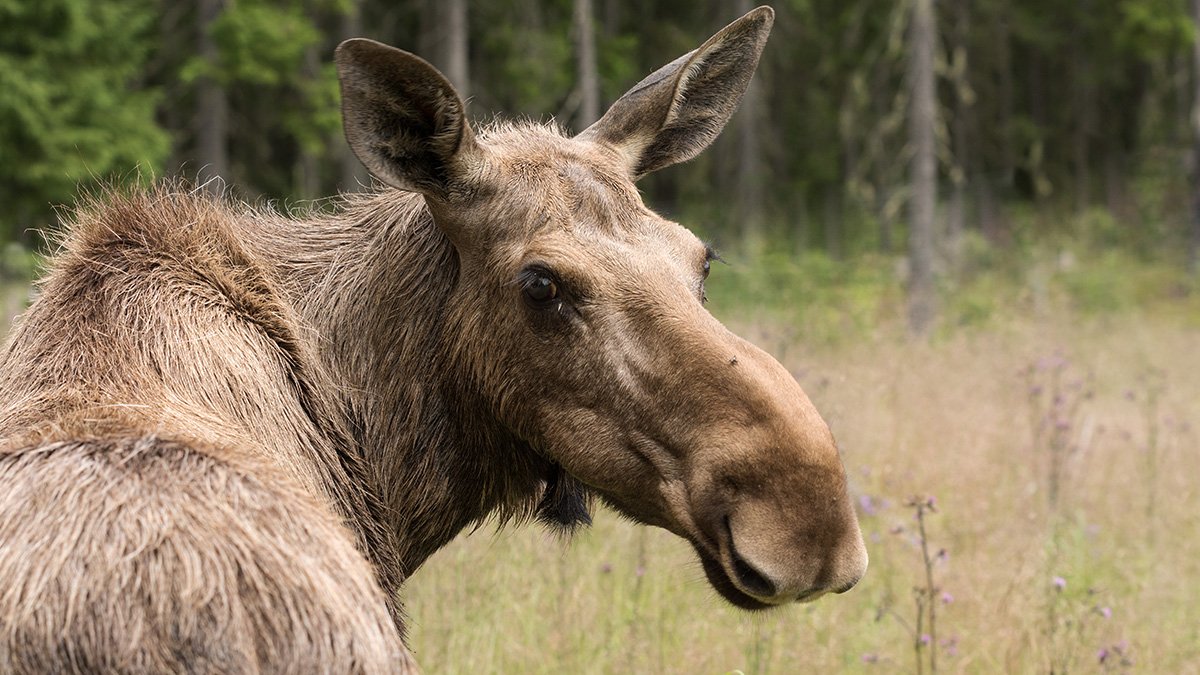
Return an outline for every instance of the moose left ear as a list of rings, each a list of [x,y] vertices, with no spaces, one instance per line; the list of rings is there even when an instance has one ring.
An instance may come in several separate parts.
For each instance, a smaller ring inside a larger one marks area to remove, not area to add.
[[[774,20],[774,10],[764,6],[753,10],[715,34],[700,47],[652,73],[620,98],[599,121],[579,134],[578,138],[602,143],[615,147],[628,157],[631,175],[637,178],[656,170],[693,158],[714,140],[733,114],[753,75]]]
[[[413,54],[367,39],[355,38],[341,43],[335,54],[342,94],[344,131],[352,150],[375,176],[397,188],[418,192],[436,200],[446,199],[478,163],[480,150],[465,114],[463,102],[449,81],[433,66]]]

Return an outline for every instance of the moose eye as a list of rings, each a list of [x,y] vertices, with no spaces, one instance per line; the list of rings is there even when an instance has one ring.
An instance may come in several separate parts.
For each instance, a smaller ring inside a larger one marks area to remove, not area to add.
[[[533,273],[525,283],[524,288],[525,295],[529,302],[536,306],[545,306],[557,299],[559,295],[559,290],[555,281],[550,277],[542,273]]]

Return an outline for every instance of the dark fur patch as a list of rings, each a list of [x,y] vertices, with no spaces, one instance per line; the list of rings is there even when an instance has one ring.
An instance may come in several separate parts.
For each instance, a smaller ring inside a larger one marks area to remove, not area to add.
[[[547,478],[545,490],[536,510],[536,517],[539,522],[556,529],[571,533],[581,526],[588,526],[592,525],[591,507],[593,496],[587,487],[565,471],[561,466],[555,465]]]

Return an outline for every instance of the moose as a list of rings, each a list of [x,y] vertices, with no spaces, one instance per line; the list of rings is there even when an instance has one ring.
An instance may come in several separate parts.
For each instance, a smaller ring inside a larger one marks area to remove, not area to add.
[[[715,592],[738,607],[757,611],[847,590],[865,573],[867,558],[835,440],[796,380],[769,355],[729,332],[704,308],[704,286],[713,252],[687,229],[648,210],[633,183],[641,176],[696,156],[722,130],[750,81],[775,16],[761,6],[634,86],[594,125],[573,137],[548,124],[497,122],[476,131],[448,79],[419,57],[366,39],[351,39],[337,48],[346,138],[383,187],[341,198],[336,211],[287,215],[174,182],[83,197],[31,305],[15,323],[0,364],[0,672],[414,672],[397,591],[430,555],[465,529],[486,520],[543,522],[566,530],[588,523],[595,498],[640,523],[664,528],[691,543]]]

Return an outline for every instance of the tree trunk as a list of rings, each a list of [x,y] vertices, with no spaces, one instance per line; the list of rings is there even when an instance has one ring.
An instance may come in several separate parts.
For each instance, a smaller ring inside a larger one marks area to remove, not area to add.
[[[890,189],[882,185],[876,185],[876,210],[879,220],[879,226],[880,248],[883,253],[888,254],[893,253],[894,225],[893,220],[888,208],[888,202],[891,197]]]
[[[209,74],[197,79],[197,107],[193,122],[194,126],[197,177],[202,181],[217,177],[229,179],[229,168],[227,149],[228,125],[228,102],[225,91],[219,82]],[[221,15],[224,0],[197,0],[198,18],[197,51],[209,69],[216,69],[219,64],[219,51],[211,36],[211,24]]]
[[[603,0],[603,29],[605,38],[610,38],[618,34],[620,27],[620,19],[621,13],[620,0]]]
[[[311,148],[305,147],[305,143],[299,143],[295,181],[298,196],[303,199],[314,199],[321,196],[321,163],[319,154]],[[311,44],[305,49],[302,67],[302,77],[309,82],[314,81],[319,77],[320,65],[320,56],[316,44]]]
[[[187,86],[180,83],[177,77],[164,77],[165,65],[169,57],[160,55],[150,73],[150,78],[162,81],[162,101],[159,107],[163,128],[173,132],[189,127],[189,110],[179,104],[180,100],[185,98],[188,92]],[[192,9],[187,3],[166,1],[160,4],[159,25],[159,39],[161,45],[179,45],[193,35],[194,29],[189,19]],[[164,163],[164,175],[179,174],[186,156],[175,138],[176,134],[173,133],[168,156]],[[162,52],[174,51],[164,48]],[[185,45],[182,50],[188,49]]]
[[[429,55],[429,60],[448,78],[464,101],[470,97],[468,49],[469,41],[467,0],[425,0],[422,5],[421,28],[418,49],[421,54]]]
[[[339,149],[338,155],[340,168],[338,189],[342,192],[354,192],[369,184],[369,173],[350,149],[344,138],[343,133],[340,128],[335,134],[334,147]],[[351,0],[346,12],[341,18],[339,28],[339,41],[361,36],[363,32],[362,27],[361,0]]]
[[[972,95],[969,74],[970,63],[968,57],[970,30],[969,0],[957,0],[955,4],[956,13],[955,30],[955,54],[952,68],[955,97],[954,118],[952,124],[952,137],[954,168],[951,174],[953,189],[947,212],[947,249],[952,269],[957,269],[961,261],[963,232],[965,228],[967,204],[967,188],[970,176],[968,121],[972,106]]]
[[[826,251],[830,257],[837,259],[843,257],[843,245],[841,236],[843,229],[843,205],[844,189],[832,190],[823,198],[822,235],[824,240]]]
[[[461,98],[465,101],[470,95],[468,64],[468,33],[467,0],[440,0],[442,31],[442,55],[440,60],[445,73],[457,90]]]
[[[915,334],[924,335],[930,327],[936,314],[934,276],[934,227],[937,189],[935,143],[936,108],[933,56],[936,37],[933,0],[915,0],[910,36],[909,79],[912,104],[909,121],[910,140],[914,151],[911,168],[911,220],[909,242],[909,325]]]
[[[1195,70],[1193,76],[1194,93],[1192,118],[1193,138],[1193,165],[1192,169],[1193,197],[1189,251],[1189,266],[1193,273],[1200,273],[1200,39],[1193,43],[1193,59]],[[1200,0],[1192,0],[1193,21],[1200,27]]]
[[[1073,148],[1076,184],[1075,189],[1075,199],[1076,211],[1083,213],[1091,204],[1090,140],[1092,129],[1092,114],[1095,107],[1092,100],[1091,73],[1091,66],[1085,43],[1084,27],[1076,26],[1074,37],[1074,82],[1077,110],[1076,123],[1073,132]],[[1089,3],[1085,2],[1082,5],[1084,15],[1089,13]]]
[[[583,130],[600,118],[600,83],[597,65],[596,54],[593,4],[592,0],[574,0],[574,30],[576,42],[577,72],[580,97],[580,106],[576,118],[576,129]]]
[[[761,64],[756,77],[752,80],[741,101],[737,115],[737,130],[738,148],[735,160],[737,164],[735,183],[737,206],[736,216],[740,223],[743,243],[751,250],[761,249],[763,244],[764,194],[763,186],[764,174],[761,142],[763,121],[762,91],[759,82],[765,74]],[[749,0],[735,0],[734,15],[742,15],[752,10],[755,4]]]
[[[1015,91],[1011,18],[1008,14],[1010,10],[1001,5],[1004,14],[996,27],[997,35],[996,40],[1000,53],[1000,80],[999,84],[1000,124],[1003,135],[1002,158],[1002,168],[1004,187],[1011,188],[1015,177],[1018,151],[1014,146]]]

